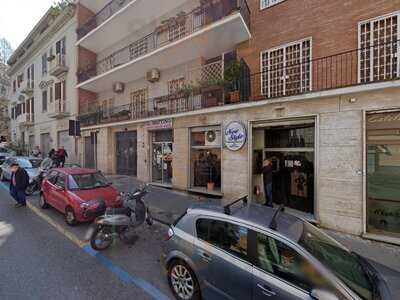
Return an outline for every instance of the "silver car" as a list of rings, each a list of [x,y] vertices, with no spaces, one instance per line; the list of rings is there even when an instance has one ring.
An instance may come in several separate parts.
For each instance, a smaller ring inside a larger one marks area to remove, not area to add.
[[[2,147],[0,147],[0,165],[4,163],[5,160],[9,157],[14,156],[16,155],[15,151]]]
[[[42,159],[29,157],[24,157],[21,156],[17,157],[8,157],[0,167],[1,171],[0,176],[0,180],[3,181],[7,180],[11,180],[11,172],[10,168],[11,164],[16,163],[18,163],[20,167],[24,168],[27,172],[29,176],[29,182],[39,174],[39,168],[42,161]]]
[[[164,245],[162,259],[167,271],[170,288],[177,299],[237,299],[316,300],[359,299],[374,300],[400,299],[400,273],[368,260],[356,253],[350,251],[310,223],[284,212],[283,208],[273,208],[252,204],[237,208],[202,205],[192,207],[169,228],[167,240]]]

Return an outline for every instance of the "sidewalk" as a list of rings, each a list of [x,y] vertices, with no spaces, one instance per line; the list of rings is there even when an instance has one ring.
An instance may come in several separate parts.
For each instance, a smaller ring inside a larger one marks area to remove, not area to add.
[[[163,220],[171,223],[179,216],[185,212],[187,208],[196,203],[213,202],[220,205],[220,201],[216,199],[211,199],[204,196],[199,196],[154,186],[150,188],[151,191],[146,198],[149,204],[150,208],[154,215]],[[360,237],[324,229],[329,234],[348,248],[361,254],[368,258],[387,266],[400,272],[400,247],[375,241],[364,239]],[[131,192],[144,183],[132,177],[116,175],[111,175],[107,177],[119,191],[127,192]]]

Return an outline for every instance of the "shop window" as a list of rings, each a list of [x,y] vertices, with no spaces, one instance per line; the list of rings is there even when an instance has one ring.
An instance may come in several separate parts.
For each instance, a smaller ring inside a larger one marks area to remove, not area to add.
[[[371,233],[385,235],[400,238],[400,111],[395,112],[371,114],[367,116],[367,215],[367,231]]]
[[[206,192],[220,192],[221,188],[221,131],[219,126],[209,126],[211,127],[196,128],[191,130],[191,188],[203,190]]]
[[[152,182],[167,185],[171,185],[173,176],[173,130],[159,130],[151,132],[152,142],[151,148],[152,150]]]

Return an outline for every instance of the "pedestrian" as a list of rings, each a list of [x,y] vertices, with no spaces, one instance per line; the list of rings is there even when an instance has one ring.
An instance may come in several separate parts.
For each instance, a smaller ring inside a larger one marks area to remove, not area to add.
[[[31,155],[35,157],[39,157],[41,156],[41,152],[39,146],[36,146],[32,151]]]
[[[269,159],[265,159],[264,162],[262,171],[263,177],[264,190],[265,200],[265,205],[271,207],[273,206],[272,187],[272,176],[273,172],[272,165],[272,161]]]
[[[25,191],[29,183],[29,177],[27,172],[21,167],[20,167],[18,163],[12,163],[10,167],[12,173],[11,176],[10,191],[10,195],[14,198],[17,203],[15,206],[18,208],[21,207],[26,206],[26,200]]]
[[[68,157],[68,154],[64,147],[65,146],[60,146],[62,147],[58,149],[57,154],[58,160],[59,158],[60,166],[63,168],[64,167],[66,158]]]
[[[49,158],[54,159],[55,154],[56,152],[54,148],[53,148],[49,151],[48,156]]]

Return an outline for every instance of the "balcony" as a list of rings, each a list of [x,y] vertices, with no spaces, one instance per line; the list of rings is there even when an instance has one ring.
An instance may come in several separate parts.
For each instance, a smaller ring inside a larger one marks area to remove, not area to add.
[[[30,80],[31,81],[27,81],[27,83],[25,87],[21,89],[21,93],[27,96],[27,97],[31,97],[33,95],[34,89],[34,81]]]
[[[326,57],[314,59],[296,58],[290,62],[270,68],[265,68],[263,72],[251,74],[248,67],[242,59],[239,70],[234,76],[227,76],[226,71],[221,76],[219,72],[223,67],[206,65],[199,71],[192,72],[192,75],[187,77],[193,82],[193,78],[197,78],[196,84],[189,83],[176,93],[147,100],[143,103],[136,103],[126,104],[104,109],[96,109],[92,111],[81,111],[79,118],[82,127],[134,120],[144,120],[148,118],[163,116],[169,116],[218,107],[229,106],[233,109],[235,105],[264,100],[269,100],[287,97],[290,101],[290,97],[301,96],[300,100],[316,92],[320,93],[332,91],[332,95],[339,94],[342,88],[344,93],[365,90],[369,88],[381,88],[393,86],[392,81],[400,82],[400,66],[397,62],[400,50],[397,46],[400,41],[395,41],[389,43],[381,44],[349,51]],[[378,53],[386,59],[374,59],[371,63],[370,56]]]
[[[71,116],[70,115],[70,113],[66,111],[66,101],[60,99],[56,99],[54,102],[54,111],[48,113],[48,117],[51,118],[56,119],[60,119]]]
[[[18,118],[19,120],[19,127],[22,128],[23,128],[35,125],[34,124],[34,114],[25,114],[21,115],[22,116]]]
[[[99,92],[111,89],[113,82],[130,82],[143,77],[147,71],[153,68],[164,70],[201,57],[215,57],[224,52],[231,51],[237,44],[247,40],[251,37],[249,29],[250,12],[245,0],[239,0],[240,7],[235,4],[227,6],[224,0],[216,0],[213,5],[202,5],[188,13],[182,13],[165,21],[150,34],[138,40],[132,42],[96,63],[78,71],[78,87],[95,92]],[[206,43],[203,41],[211,41]]]
[[[105,6],[96,14],[77,30],[78,38],[78,44],[94,52],[99,53],[110,46],[115,44],[135,31],[143,27],[160,18],[169,12],[188,2],[188,0],[170,0],[166,1],[152,0],[112,0]],[[107,35],[107,39],[102,38]]]
[[[66,65],[66,58],[65,54],[63,54],[57,53],[51,61],[50,59],[50,69],[49,69],[51,77],[52,76],[54,76],[58,78],[68,72],[68,68]]]

